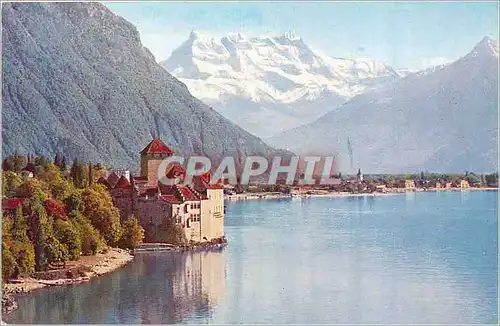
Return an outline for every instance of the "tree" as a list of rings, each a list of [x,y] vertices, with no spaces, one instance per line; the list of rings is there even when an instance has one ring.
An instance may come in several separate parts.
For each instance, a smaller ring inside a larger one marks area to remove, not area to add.
[[[16,261],[10,249],[2,248],[2,282],[4,282],[12,277],[14,274],[17,266]]]
[[[42,156],[35,158],[35,165],[40,166],[45,169],[48,168],[51,163],[51,161],[48,157]]]
[[[66,160],[66,156],[62,156],[62,159],[61,159],[59,167],[62,172],[64,172],[66,170],[67,166]]]
[[[14,241],[12,246],[11,251],[16,261],[16,266],[15,270],[14,277],[23,276],[28,276],[32,274],[35,270],[36,261],[35,258],[35,252],[33,244],[29,241],[24,241],[22,242],[18,241]]]
[[[123,232],[122,236],[120,240],[120,247],[125,248],[131,249],[135,247],[139,244],[143,242],[144,236],[145,231],[139,224],[137,219],[133,215],[124,223],[122,228]]]
[[[22,208],[21,206],[16,209],[16,216],[13,221],[6,216],[3,220],[3,237],[7,236],[10,240],[6,243],[4,243],[3,249],[7,249],[14,259],[13,269],[8,277],[16,277],[20,275],[29,275],[34,272],[35,260],[34,247],[28,236],[28,226],[26,217],[23,214]],[[10,263],[10,261],[6,261],[6,263]]]
[[[26,217],[24,216],[22,206],[19,206],[16,210],[16,216],[13,222],[12,221],[11,231],[11,235],[13,240],[21,242],[27,242],[29,241],[28,232],[28,223]]]
[[[69,197],[73,189],[73,185],[69,181],[65,179],[61,171],[54,164],[50,164],[46,170],[40,175],[40,179],[46,183],[51,194],[54,199],[58,201],[62,201],[68,197]]]
[[[155,241],[177,245],[188,243],[183,230],[180,226],[174,223],[174,219],[168,218],[164,219],[163,223],[158,227],[158,231],[156,237],[154,237],[151,235],[149,236],[150,240]]]
[[[8,157],[3,160],[2,169],[4,171],[13,171],[14,169],[14,164],[13,159],[12,157]]]
[[[71,195],[64,200],[64,203],[67,211],[71,213],[72,212],[80,212],[82,209],[83,203],[81,190],[76,190],[71,193]]]
[[[120,240],[121,234],[121,230],[119,210],[113,205],[112,199],[108,191],[101,184],[96,184],[86,189],[82,193],[83,209],[82,214],[87,217],[95,228],[105,239],[107,244],[111,246],[115,245]]]
[[[45,252],[45,243],[48,239],[49,235],[49,221],[43,205],[43,200],[39,194],[35,193],[25,200],[25,206],[28,212],[28,216],[29,236],[34,246],[35,258],[35,271],[42,271],[45,267],[47,263]]]
[[[8,197],[10,197],[16,194],[19,188],[23,183],[23,180],[21,176],[16,173],[12,171],[3,171],[2,174],[2,182],[3,194]]]
[[[58,152],[55,156],[54,161],[54,165],[58,167],[60,167],[62,158],[60,154]]]
[[[92,180],[97,180],[101,177],[102,177],[106,178],[107,172],[105,168],[99,163],[95,165],[94,165],[93,169],[94,179]]]
[[[12,242],[12,237],[11,233],[12,225],[12,221],[8,216],[3,216],[2,221],[2,281],[8,280],[12,276],[14,272],[16,267],[16,263],[14,257],[11,252]]]
[[[93,177],[94,177],[93,173],[92,164],[93,163],[89,162],[88,167],[88,185],[91,186],[92,186],[93,182]]]
[[[83,255],[93,255],[97,253],[104,246],[103,240],[99,233],[95,229],[87,218],[86,218],[77,211],[73,211],[71,221],[76,230],[78,230],[80,236],[81,242],[81,251]]]
[[[75,187],[79,188],[83,188],[86,186],[85,181],[85,173],[84,168],[82,163],[81,163],[76,159],[75,159],[72,166],[71,165],[70,174],[71,180],[72,180]]]
[[[53,263],[60,263],[68,261],[69,256],[67,248],[62,244],[54,237],[50,236],[47,240],[44,247],[44,253],[48,264]]]
[[[28,160],[27,162],[27,157],[23,155],[15,155],[14,158],[14,171],[16,172],[20,172],[26,167]]]
[[[68,221],[59,220],[55,220],[53,225],[55,238],[63,245],[66,247],[67,252],[69,260],[76,260],[79,258],[82,246],[81,241],[80,234],[78,230],[75,225]]]
[[[474,185],[479,185],[481,182],[480,178],[473,173],[469,173],[467,177],[466,178],[469,183],[469,184]]]
[[[45,182],[35,178],[31,178],[23,183],[17,190],[16,195],[20,197],[36,197],[43,201],[43,200],[47,199],[49,191],[48,186]]]
[[[496,171],[495,173],[489,174],[485,176],[486,183],[488,186],[492,186],[494,187],[498,186],[498,174]]]

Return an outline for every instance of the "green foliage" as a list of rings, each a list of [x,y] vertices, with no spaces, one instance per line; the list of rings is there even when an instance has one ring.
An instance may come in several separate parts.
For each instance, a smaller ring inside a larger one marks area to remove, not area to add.
[[[70,173],[70,177],[75,187],[82,189],[86,187],[88,184],[87,180],[86,165],[80,162],[76,159],[75,159],[72,166],[71,165]]]
[[[35,252],[35,267],[36,271],[40,271],[44,269],[47,263],[44,250],[45,246],[45,243],[50,235],[51,227],[50,222],[43,206],[43,201],[35,191],[25,202],[25,208],[28,213],[28,224],[29,228],[28,233],[30,239],[33,243]]]
[[[113,204],[111,196],[108,192],[102,185],[95,184],[91,187],[87,188],[82,192],[83,208],[82,214],[87,217],[104,238],[107,244],[113,246],[117,244],[120,239],[122,231],[121,228],[119,211]]]
[[[23,241],[25,242],[17,241],[13,241],[11,251],[16,261],[16,266],[15,277],[20,276],[28,276],[32,274],[35,270],[35,264],[36,266],[35,257],[35,250],[33,244],[29,241]]]
[[[93,168],[92,163],[89,162],[88,167],[88,185],[91,186],[93,184],[94,176]]]
[[[52,198],[59,201],[62,201],[71,195],[74,190],[73,185],[69,181],[64,178],[63,174],[57,166],[51,163],[46,170],[40,175],[40,179],[46,183],[49,190]]]
[[[19,275],[29,275],[34,272],[35,261],[33,245],[27,235],[27,226],[26,219],[22,214],[22,210],[20,207],[16,213],[16,217],[13,221],[9,216],[3,216],[2,223],[2,273],[5,279],[12,277],[16,277]]]
[[[137,219],[133,216],[123,223],[122,230],[124,231],[120,240],[120,247],[132,249],[139,244],[143,242],[144,238],[144,234],[145,232],[143,228],[139,224]]]
[[[2,248],[2,281],[4,282],[12,277],[16,269],[17,265],[16,261],[12,253],[9,249]]]
[[[485,176],[485,180],[487,185],[490,186],[497,186],[498,184],[498,174],[496,171],[495,173],[489,174]]]
[[[143,240],[144,232],[135,218],[124,225],[126,231],[123,238],[119,212],[114,206],[110,195],[106,189],[98,184],[88,188],[88,183],[99,175],[105,174],[106,170],[100,165],[87,165],[76,162],[69,177],[65,177],[65,156],[58,155],[52,164],[48,158],[28,155],[22,162],[20,157],[13,157],[4,160],[3,183],[3,194],[11,197],[17,196],[26,198],[22,206],[17,209],[15,216],[3,216],[2,231],[2,272],[5,279],[22,275],[29,275],[36,271],[44,271],[48,264],[78,259],[81,254],[92,255],[106,249],[108,245],[116,245],[120,242],[127,246],[134,246]],[[35,177],[23,181],[20,175],[14,171],[19,168],[23,161],[36,170]],[[70,220],[63,208],[69,213]],[[63,211],[64,218],[59,217]],[[5,167],[12,168],[9,172]]]
[[[81,238],[79,230],[71,222],[58,219],[54,221],[53,228],[55,238],[63,245],[64,245],[67,251],[69,260],[76,260],[80,257],[80,253],[82,248]]]
[[[23,214],[22,206],[19,206],[16,211],[16,216],[13,222],[12,221],[11,232],[10,230],[11,234],[13,240],[21,242],[29,242],[30,240],[28,236],[28,222],[26,218]]]
[[[42,201],[47,199],[49,190],[46,183],[39,180],[35,178],[31,178],[25,182],[19,187],[17,192],[17,196],[22,197],[37,198]]]
[[[44,251],[47,263],[59,263],[67,261],[69,258],[68,249],[62,244],[54,237],[50,236],[45,243]]]
[[[51,163],[51,160],[47,157],[43,156],[39,156],[34,159],[34,163],[36,166],[40,166],[44,169],[47,169]]]
[[[174,223],[173,219],[168,218],[158,227],[158,231],[155,239],[153,240],[156,242],[170,243],[171,244],[178,245],[187,243],[187,240],[183,231],[182,227]]]
[[[64,201],[65,206],[67,211],[70,212],[77,211],[81,211],[83,206],[82,194],[80,190],[76,190],[67,198]]]
[[[98,232],[94,228],[88,219],[83,216],[78,212],[74,212],[72,220],[73,225],[79,233],[81,242],[81,251],[83,255],[93,255],[99,252],[105,245],[102,238]]]
[[[10,171],[2,171],[2,190],[4,195],[8,197],[14,196],[17,192],[20,186],[23,184],[23,180],[21,176],[14,172]]]
[[[479,177],[473,173],[469,173],[466,178],[470,185],[477,185],[481,184],[481,180],[480,177]]]

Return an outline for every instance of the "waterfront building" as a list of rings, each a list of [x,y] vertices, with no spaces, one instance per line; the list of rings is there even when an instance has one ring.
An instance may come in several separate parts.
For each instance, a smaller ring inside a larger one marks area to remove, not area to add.
[[[462,189],[466,189],[470,187],[469,182],[466,180],[461,180],[460,183],[460,188]]]
[[[415,184],[414,180],[405,180],[405,187],[406,191],[414,191],[415,189]]]
[[[186,185],[180,183],[175,185],[166,185],[159,182],[158,169],[162,161],[166,158],[173,155],[174,151],[158,138],[154,138],[141,152],[140,165],[140,176],[133,176],[128,170],[111,171],[106,179],[102,177],[97,181],[102,184],[109,190],[115,205],[120,210],[120,217],[123,222],[132,216],[136,217],[141,225],[145,230],[145,242],[159,242],[161,228],[170,223],[178,225],[182,230],[187,240],[198,242],[207,241],[223,237],[224,213],[224,187],[220,183],[210,184],[210,173],[193,177],[192,184]],[[184,167],[176,163],[171,163],[166,168],[165,175],[171,179],[184,180],[186,173]]]

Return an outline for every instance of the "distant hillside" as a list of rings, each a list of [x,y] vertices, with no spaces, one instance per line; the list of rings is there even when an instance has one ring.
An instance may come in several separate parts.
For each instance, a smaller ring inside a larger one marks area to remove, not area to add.
[[[216,160],[223,156],[232,155],[241,160],[248,154],[271,155],[276,151],[226,119],[191,95],[185,86],[156,63],[152,54],[141,44],[138,32],[134,26],[98,3],[4,3],[2,7],[3,23],[3,89],[2,108],[3,130],[3,155],[18,153],[30,153],[53,156],[58,152],[64,152],[68,158],[78,158],[120,167],[138,168],[139,152],[154,136],[159,136],[172,148],[181,154],[195,153],[208,155]]]
[[[495,171],[498,165],[498,41],[485,38],[467,55],[452,63],[409,75],[394,84],[378,90],[356,96],[341,107],[323,116],[312,123],[283,133],[269,140],[270,144],[301,153],[313,150],[339,153],[343,169],[354,171],[359,167],[366,172],[406,172],[424,170],[444,172],[461,172],[465,170],[481,172]],[[350,167],[347,142],[351,139],[354,164]]]

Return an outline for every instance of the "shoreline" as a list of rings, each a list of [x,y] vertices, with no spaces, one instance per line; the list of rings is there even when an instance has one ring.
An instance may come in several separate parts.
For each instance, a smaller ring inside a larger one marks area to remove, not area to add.
[[[210,241],[198,242],[194,242],[189,244],[179,245],[175,245],[163,243],[144,243],[135,248],[132,252],[133,256],[138,253],[157,252],[187,252],[210,251],[216,251],[221,250],[226,247],[228,243],[224,236],[220,238],[213,239]]]
[[[246,193],[231,195],[225,195],[225,199],[230,202],[238,201],[251,200],[287,199],[319,197],[330,198],[359,197],[377,197],[422,192],[456,192],[479,191],[498,191],[498,188],[490,187],[482,187],[478,188],[471,188],[463,189],[459,188],[441,189],[432,188],[428,189],[423,189],[419,188],[411,191],[407,191],[403,188],[387,188],[387,191],[383,192],[361,193],[339,192],[328,192],[314,189],[312,194],[283,194],[266,192],[258,193]],[[320,193],[314,193],[315,192],[322,192]]]
[[[87,282],[96,277],[104,275],[114,271],[124,266],[133,260],[134,256],[128,250],[113,248],[104,254],[97,254],[93,256],[83,256],[77,261],[71,263],[91,269],[84,274],[86,275],[73,278],[41,279],[37,279],[32,277],[28,277],[12,280],[8,283],[5,283],[2,299],[2,315],[5,315],[18,308],[15,298],[16,296],[29,293],[33,291],[47,287],[75,284]]]

